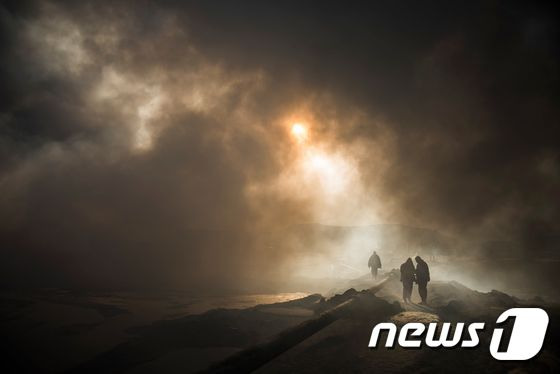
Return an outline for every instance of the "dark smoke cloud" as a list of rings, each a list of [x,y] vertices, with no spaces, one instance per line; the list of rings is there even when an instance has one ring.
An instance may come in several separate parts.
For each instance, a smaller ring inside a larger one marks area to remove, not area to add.
[[[294,74],[311,86],[332,92],[344,103],[356,103],[374,115],[383,115],[397,138],[394,161],[387,177],[387,193],[401,195],[403,209],[414,212],[421,222],[433,217],[436,225],[451,221],[459,229],[474,226],[489,215],[513,204],[544,223],[558,221],[547,215],[552,185],[558,186],[558,174],[542,173],[542,163],[558,166],[558,110],[554,103],[558,80],[558,39],[557,10],[523,3],[502,5],[473,3],[467,4],[416,4],[405,8],[397,4],[359,5],[327,4],[320,7],[309,4],[296,10],[288,4],[272,8],[262,5],[249,9],[213,7],[195,10],[194,22],[202,31],[194,34],[202,48],[226,61],[255,66],[270,66],[278,74]],[[361,127],[353,136],[371,136],[371,128]]]
[[[0,141],[0,219],[3,285],[126,287],[204,287],[211,289],[248,287],[255,279],[266,280],[294,255],[288,246],[271,246],[267,234],[291,224],[329,220],[336,212],[345,225],[386,222],[426,227],[472,242],[490,238],[521,243],[520,257],[528,257],[552,246],[559,230],[560,166],[558,112],[558,9],[544,4],[470,2],[463,4],[445,2],[413,3],[265,2],[148,2],[7,2],[0,9],[1,38]],[[318,200],[319,193],[308,187],[293,187],[291,168],[297,157],[283,122],[301,113],[314,123],[314,137],[341,160],[352,160],[349,177],[355,178],[347,201]],[[375,217],[359,218],[358,206],[374,206]]]

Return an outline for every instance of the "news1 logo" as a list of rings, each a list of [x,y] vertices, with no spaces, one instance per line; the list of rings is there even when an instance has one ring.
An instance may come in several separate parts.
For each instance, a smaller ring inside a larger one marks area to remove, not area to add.
[[[502,313],[496,320],[496,325],[503,325],[512,318],[514,322],[508,342],[504,336],[504,328],[500,327],[494,328],[489,349],[492,356],[498,360],[514,360],[518,361],[530,359],[539,353],[542,347],[549,322],[548,314],[542,308],[512,308]],[[466,324],[461,322],[456,324],[453,336],[449,336],[451,323],[443,323],[439,337],[435,337],[438,323],[429,323],[425,339],[426,346],[433,348],[441,347],[450,348],[456,347],[460,343],[460,347],[465,348],[477,347],[480,342],[478,335],[478,330],[484,330],[485,322],[477,322],[469,324],[467,331],[468,338],[463,341],[463,331]],[[426,324],[413,322],[405,324],[401,327],[398,338],[398,344],[405,348],[420,348],[423,341],[411,337],[420,337],[426,329]],[[376,349],[381,331],[388,331],[385,347],[393,348],[397,332],[397,325],[388,322],[378,324],[373,328],[368,347]]]

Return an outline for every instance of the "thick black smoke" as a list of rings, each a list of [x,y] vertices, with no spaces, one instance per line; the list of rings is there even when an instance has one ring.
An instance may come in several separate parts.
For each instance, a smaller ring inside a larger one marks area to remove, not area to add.
[[[269,233],[300,222],[317,222],[326,217],[312,189],[299,194],[287,193],[282,177],[297,158],[283,121],[303,112],[314,122],[314,136],[329,150],[351,160],[358,184],[346,193],[360,197],[346,206],[373,205],[377,221],[427,227],[473,244],[492,239],[519,244],[514,255],[524,258],[556,254],[560,229],[559,54],[558,9],[552,5],[524,2],[277,2],[80,2],[6,2],[0,9],[0,77],[0,241],[3,285],[125,287],[205,287],[220,290],[243,287],[271,277],[294,253],[285,246],[271,245]],[[478,244],[457,246],[484,254],[492,250]],[[348,225],[365,222],[346,212],[339,214]],[[344,204],[329,202],[331,211]]]

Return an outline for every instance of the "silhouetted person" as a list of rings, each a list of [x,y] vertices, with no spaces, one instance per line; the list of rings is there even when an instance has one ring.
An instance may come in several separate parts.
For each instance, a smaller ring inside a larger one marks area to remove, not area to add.
[[[426,304],[427,300],[427,284],[430,280],[429,268],[427,264],[420,256],[415,256],[415,260],[417,264],[416,269],[416,278],[418,285],[419,294],[422,300],[421,304]]]
[[[413,285],[415,278],[415,270],[414,265],[410,257],[400,267],[401,278],[400,279],[403,285],[403,299],[405,303],[411,302],[411,297]]]
[[[370,257],[368,263],[368,267],[370,267],[372,276],[375,280],[377,277],[378,269],[382,267],[380,257],[376,254],[375,250],[372,255]]]

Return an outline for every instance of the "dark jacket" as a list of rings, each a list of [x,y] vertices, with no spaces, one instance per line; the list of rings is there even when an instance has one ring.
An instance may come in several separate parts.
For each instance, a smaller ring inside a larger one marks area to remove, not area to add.
[[[411,259],[409,257],[406,262],[401,265],[400,267],[401,279],[400,277],[401,282],[413,282],[415,278],[415,273],[414,264],[413,264]]]
[[[420,283],[428,282],[430,281],[430,277],[429,268],[427,264],[424,260],[417,256],[416,261],[417,261],[416,274],[417,281]]]
[[[368,267],[373,268],[380,268],[382,267],[381,263],[380,258],[377,254],[372,254],[369,259],[368,263]]]

